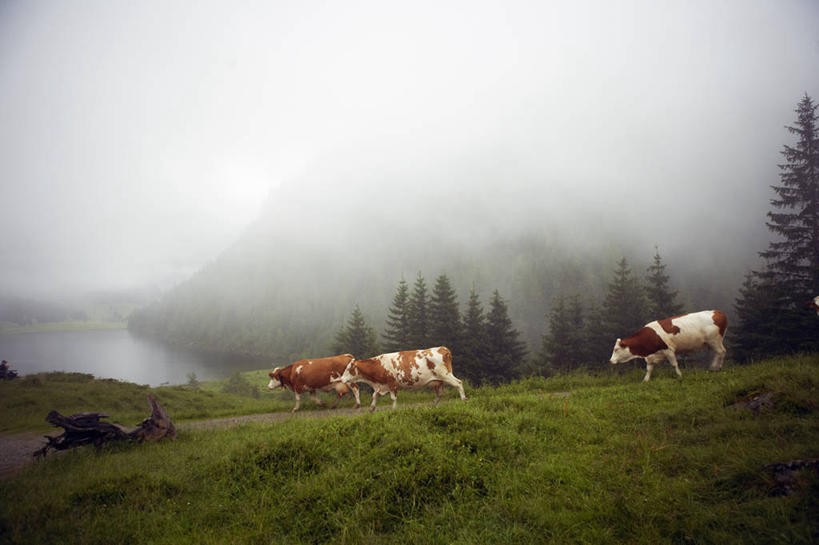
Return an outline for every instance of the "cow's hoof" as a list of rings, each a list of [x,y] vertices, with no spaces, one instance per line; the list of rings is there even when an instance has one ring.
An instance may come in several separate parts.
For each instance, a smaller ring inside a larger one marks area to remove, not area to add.
[[[356,403],[353,408],[354,409],[358,409],[360,408],[360,404],[358,403]]]

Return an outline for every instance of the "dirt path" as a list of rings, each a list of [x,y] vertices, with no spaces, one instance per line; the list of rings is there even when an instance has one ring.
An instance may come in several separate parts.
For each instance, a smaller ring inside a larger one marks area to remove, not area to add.
[[[176,426],[178,430],[195,430],[233,427],[248,422],[277,422],[290,419],[305,418],[324,418],[332,416],[352,416],[366,414],[366,407],[358,409],[347,408],[303,411],[295,413],[287,412],[265,413],[178,423]],[[26,432],[20,434],[0,436],[0,479],[8,478],[35,461],[33,453],[45,445],[44,433]],[[397,409],[433,405],[432,402],[423,404],[399,405]],[[63,430],[56,430],[48,434],[55,437],[61,434]],[[66,451],[52,451],[49,456],[59,455]],[[378,411],[389,410],[389,405],[375,409]]]
[[[334,416],[351,416],[367,414],[367,406],[358,409],[346,408],[302,411],[297,413],[285,412],[266,413],[187,422],[176,424],[178,430],[194,430],[232,427],[249,422],[277,422],[290,419],[305,418],[324,418]],[[28,465],[34,462],[33,453],[45,445],[44,433],[26,432],[20,434],[0,436],[0,480],[12,476]],[[433,406],[433,402],[399,405],[396,410],[416,407]],[[549,397],[568,397],[570,392],[554,392],[545,395]],[[379,411],[390,410],[389,404],[375,409]],[[56,437],[61,434],[62,430],[56,430],[48,434]],[[49,456],[60,455],[64,451],[52,452]]]

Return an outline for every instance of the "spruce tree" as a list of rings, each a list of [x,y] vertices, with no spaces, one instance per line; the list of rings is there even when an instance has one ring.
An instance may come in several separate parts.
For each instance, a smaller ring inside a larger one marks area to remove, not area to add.
[[[425,281],[421,272],[419,270],[409,301],[409,325],[411,349],[421,349],[429,347],[428,304],[428,293]]]
[[[538,359],[542,368],[551,372],[564,372],[570,368],[571,351],[573,348],[568,343],[571,332],[571,325],[569,315],[562,294],[552,306],[548,318],[548,332],[542,336],[541,350]]]
[[[458,356],[461,329],[460,314],[456,295],[446,274],[441,274],[436,280],[429,303],[428,309],[429,339],[430,346],[448,346],[455,356]]]
[[[474,286],[471,291],[465,312],[463,316],[462,339],[457,362],[452,362],[456,376],[465,378],[476,384],[480,383],[485,377],[483,366],[487,353],[486,332],[486,319],[483,308]]]
[[[332,348],[333,352],[337,354],[348,353],[352,354],[357,359],[364,359],[377,355],[380,351],[376,336],[375,330],[371,327],[367,325],[363,315],[358,305],[356,305],[345,327],[340,328],[335,337],[335,341]]]
[[[574,295],[567,306],[562,295],[558,298],[549,315],[549,330],[542,338],[541,350],[537,361],[540,368],[547,373],[552,372],[565,372],[576,368],[585,363],[588,357],[585,340],[585,321],[582,306],[579,295]]]
[[[487,381],[497,383],[510,380],[516,377],[527,353],[525,343],[519,340],[519,333],[513,326],[508,314],[507,305],[500,296],[496,289],[490,302],[490,308],[487,318],[486,336],[487,342],[487,352],[483,367]]]
[[[756,271],[751,271],[746,276],[734,305],[738,320],[734,332],[731,348],[733,358],[741,362],[745,362],[784,352],[787,344],[782,341],[789,337],[785,300],[779,286],[772,283]]]
[[[819,135],[817,131],[816,105],[806,94],[796,108],[797,119],[795,125],[786,127],[797,139],[795,147],[785,145],[782,154],[784,161],[780,166],[780,185],[772,186],[776,196],[770,202],[774,210],[768,212],[766,226],[777,236],[760,255],[765,259],[765,267],[760,271],[751,272],[735,305],[740,324],[735,333],[738,359],[745,359],[766,353],[771,354],[804,350],[819,351],[819,319],[804,304],[819,293]]]
[[[626,337],[639,330],[646,322],[645,301],[643,292],[638,280],[633,275],[624,256],[619,263],[614,275],[614,279],[608,286],[608,291],[602,308],[605,318],[605,331],[601,332],[612,338],[612,347],[614,339]]]
[[[670,277],[665,271],[667,265],[663,264],[657,247],[655,247],[655,253],[652,264],[647,268],[646,287],[647,309],[647,313],[650,318],[659,320],[664,318],[676,316],[681,314],[683,309],[682,305],[675,300],[679,292],[671,290],[668,284]]]
[[[410,324],[409,290],[407,282],[402,278],[399,283],[386,319],[386,326],[383,335],[385,352],[392,352],[404,350],[408,350],[412,348]]]

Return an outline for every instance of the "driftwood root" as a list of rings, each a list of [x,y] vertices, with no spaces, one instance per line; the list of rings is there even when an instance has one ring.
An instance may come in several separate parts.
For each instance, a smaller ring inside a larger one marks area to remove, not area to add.
[[[172,439],[176,437],[176,429],[167,413],[151,393],[147,395],[152,409],[151,416],[147,418],[133,430],[129,430],[119,425],[100,420],[109,417],[107,413],[93,412],[80,413],[66,417],[55,411],[50,411],[45,420],[56,427],[64,428],[64,433],[56,437],[44,436],[47,441],[46,445],[34,453],[35,457],[43,457],[51,450],[63,450],[89,444],[99,448],[106,442],[123,440],[140,442],[157,440],[167,437]]]

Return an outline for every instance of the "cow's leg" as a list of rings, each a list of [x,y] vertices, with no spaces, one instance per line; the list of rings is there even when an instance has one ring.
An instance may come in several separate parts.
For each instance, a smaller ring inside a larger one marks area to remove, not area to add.
[[[467,399],[463,388],[462,381],[454,377],[455,376],[450,374],[440,378],[442,381],[457,389],[459,393],[461,399],[465,401]]]
[[[354,409],[358,409],[360,406],[360,398],[359,389],[357,385],[358,384],[352,383],[348,385],[352,391],[355,398],[355,402]]]
[[[439,385],[432,388],[435,391],[436,395],[434,402],[435,406],[439,403],[443,389],[443,385]]]
[[[682,374],[679,368],[677,360],[674,352],[669,351],[666,355],[666,358],[673,367],[676,373],[680,377],[682,377]]]
[[[390,391],[390,396],[392,400],[392,407],[390,408],[395,409],[397,406],[397,395],[395,391],[391,390]]]
[[[725,348],[722,341],[722,338],[718,338],[711,341],[709,341],[709,345],[714,352],[714,357],[710,366],[708,370],[715,371],[721,371],[726,352]]]
[[[317,393],[314,389],[310,391],[310,396],[316,404],[320,405],[318,406],[326,407],[326,403],[320,399],[318,398]]]
[[[643,380],[643,382],[648,382],[650,379],[650,377],[654,367],[654,364],[646,360],[646,374]]]
[[[371,412],[375,411],[377,398],[379,394],[379,393],[375,388],[373,391],[373,396],[370,408],[370,412]]]
[[[295,392],[295,396],[296,404],[294,408],[293,407],[292,412],[295,412],[299,410],[300,406],[300,401],[301,397],[299,392]]]
[[[344,392],[336,391],[337,396],[334,402],[327,408],[332,409],[333,409],[337,406],[341,399],[344,395]]]

